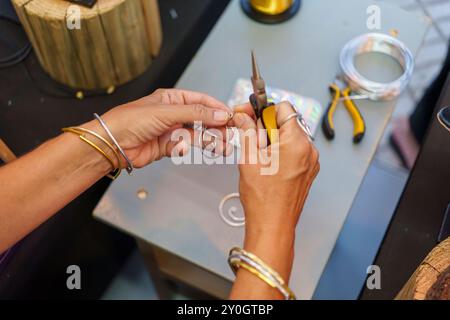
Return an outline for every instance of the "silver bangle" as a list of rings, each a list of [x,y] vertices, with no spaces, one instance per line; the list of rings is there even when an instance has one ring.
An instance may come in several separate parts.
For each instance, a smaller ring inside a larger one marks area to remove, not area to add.
[[[228,258],[228,262],[234,274],[236,274],[240,266],[246,265],[256,270],[259,274],[259,275],[250,270],[248,270],[265,282],[269,285],[277,289],[282,293],[286,300],[294,300],[296,299],[295,295],[280,275],[263,261],[255,255],[237,247],[235,247],[230,250]],[[243,265],[240,263],[243,262]]]
[[[445,110],[449,108],[450,108],[450,107],[447,107],[442,109],[437,113],[437,117],[438,121],[443,128],[450,132],[450,128],[447,124],[446,125],[442,119],[443,116],[442,115],[444,111]]]
[[[405,88],[411,79],[414,67],[414,59],[412,54],[408,47],[401,41],[389,35],[378,33],[368,33],[357,37],[349,41],[343,48],[340,55],[340,64],[343,74],[344,79],[352,90],[365,97],[372,100],[390,100],[398,96]],[[403,74],[394,81],[386,83],[382,83],[369,80],[358,72],[355,66],[355,56],[370,52],[379,52],[391,56],[399,63],[403,70]]]
[[[292,113],[287,116],[282,120],[280,122],[279,128],[280,128],[291,119],[293,118],[297,118],[298,116],[297,112],[294,112]]]
[[[116,147],[127,163],[126,170],[128,174],[131,174],[134,168],[131,161],[130,160],[126,155],[122,148],[120,146],[116,139],[114,137],[104,121],[103,120],[97,113],[94,113],[94,116],[99,122],[105,131]]]
[[[291,300],[290,294],[286,290],[281,283],[262,266],[257,263],[244,255],[240,254],[234,254],[229,256],[229,262],[233,264],[233,261],[238,261],[240,260],[244,262],[260,272],[261,273],[266,277],[271,280],[274,285],[275,285],[277,290],[284,296],[285,300]]]

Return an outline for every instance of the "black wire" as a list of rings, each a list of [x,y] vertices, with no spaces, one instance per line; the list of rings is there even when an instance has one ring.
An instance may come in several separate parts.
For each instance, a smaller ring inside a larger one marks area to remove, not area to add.
[[[32,46],[28,38],[26,44],[11,55],[6,57],[0,57],[0,69],[10,67],[19,64],[25,69],[25,73],[28,78],[43,95],[61,99],[72,99],[77,98],[77,94],[81,91],[83,95],[83,98],[105,95],[109,95],[106,91],[106,89],[98,90],[91,90],[73,89],[54,80],[44,79],[43,83],[51,81],[52,88],[49,90],[40,85],[42,81],[37,80],[25,62],[20,64],[30,53],[32,49]],[[21,23],[11,17],[0,14],[0,20],[3,19],[11,22],[21,27]],[[56,89],[57,91],[52,92],[52,89]]]
[[[13,66],[24,60],[28,55],[31,51],[32,47],[29,41],[27,40],[24,46],[20,48],[16,52],[9,56],[4,57],[0,57],[0,68],[5,68]],[[0,18],[1,19],[9,21],[19,26],[22,26],[18,22],[10,17],[1,15]]]
[[[28,43],[28,44],[21,48],[20,50],[6,58],[0,58],[0,68],[5,68],[13,66],[19,63],[25,59],[31,51],[32,47],[30,43]]]

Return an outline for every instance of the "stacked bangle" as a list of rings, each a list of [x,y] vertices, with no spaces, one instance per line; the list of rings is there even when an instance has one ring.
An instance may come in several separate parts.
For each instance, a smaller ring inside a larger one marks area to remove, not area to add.
[[[133,170],[134,169],[132,163],[123,150],[103,120],[97,113],[94,113],[94,116],[99,122],[109,137],[113,142],[117,149],[118,150],[125,160],[127,164],[126,169],[127,173],[130,174]]]
[[[239,268],[243,268],[259,278],[273,288],[277,289],[282,293],[286,300],[294,300],[296,299],[295,295],[292,291],[287,285],[281,276],[255,255],[240,248],[235,247],[230,250],[228,262],[235,275]]]
[[[79,136],[79,138],[92,147],[104,157],[105,157],[110,164],[113,169],[107,176],[113,180],[119,176],[121,172],[120,163],[120,159],[119,155],[114,147],[104,138],[100,135],[93,131],[84,128],[78,127],[69,127],[61,129],[64,132],[68,132],[73,133]],[[118,167],[117,169],[115,163],[110,156],[92,141],[87,138],[85,134],[89,134],[95,137],[104,143],[114,154],[117,160]]]

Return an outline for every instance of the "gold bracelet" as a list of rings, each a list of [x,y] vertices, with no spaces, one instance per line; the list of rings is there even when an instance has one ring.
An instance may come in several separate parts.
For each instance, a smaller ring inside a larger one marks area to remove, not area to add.
[[[241,267],[259,278],[273,288],[277,288],[277,286],[274,280],[267,276],[263,273],[257,269],[248,264],[241,260],[234,262],[231,263],[233,267],[236,271]]]
[[[86,129],[81,127],[67,127],[69,128],[65,128],[61,129],[64,131],[68,131],[81,135],[83,135],[83,133],[87,133],[92,135],[99,139],[100,140],[110,148],[115,155],[118,161],[118,165],[120,166],[120,157],[118,153],[114,147],[109,141],[104,138],[99,134],[91,130]]]
[[[294,300],[296,299],[295,295],[287,285],[283,283],[281,283],[270,274],[266,267],[261,266],[254,261],[243,255],[238,254],[229,257],[229,263],[235,273],[236,274],[240,267],[245,269],[262,280],[271,287],[276,289],[282,293],[286,300]]]
[[[230,250],[228,261],[231,268],[235,274],[239,268],[242,267],[258,277],[272,287],[277,289],[285,296],[286,300],[294,300],[296,299],[295,295],[292,291],[287,285],[284,280],[279,274],[260,259],[256,255],[239,248],[235,247]]]
[[[121,172],[120,163],[120,158],[117,152],[114,148],[108,141],[98,134],[90,130],[79,127],[70,127],[66,128],[62,128],[62,132],[69,132],[78,135],[80,139],[89,145],[107,159],[113,169],[107,176],[111,179],[114,180],[119,176]],[[114,162],[109,155],[94,143],[85,136],[86,133],[93,135],[104,143],[112,150],[116,157],[119,165],[117,169]]]
[[[276,280],[282,284],[286,284],[284,280],[279,274],[266,264],[259,258],[255,255],[243,249],[236,247],[231,250],[231,252],[235,251],[238,253],[248,257],[250,259],[256,263],[267,269],[267,270]]]

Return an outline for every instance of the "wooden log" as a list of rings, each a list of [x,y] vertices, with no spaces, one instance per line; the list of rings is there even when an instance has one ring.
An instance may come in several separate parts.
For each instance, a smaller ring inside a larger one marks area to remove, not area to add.
[[[40,63],[50,76],[56,80],[76,89],[104,89],[122,84],[136,77],[145,71],[151,63],[152,57],[158,55],[162,42],[162,33],[157,0],[98,0],[94,7],[90,8],[76,6],[79,13],[80,29],[68,27],[73,18],[72,9],[75,4],[61,0],[12,0],[14,6],[32,44]]]
[[[395,299],[402,300],[450,300],[450,236],[433,249],[419,266],[399,293]]]
[[[144,11],[144,14],[146,18],[147,34],[150,45],[150,52],[152,56],[157,56],[159,52],[162,45],[162,28],[160,27],[161,23],[160,18],[158,2],[154,0],[141,0]]]

